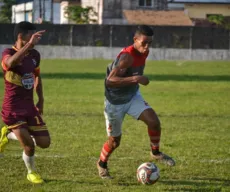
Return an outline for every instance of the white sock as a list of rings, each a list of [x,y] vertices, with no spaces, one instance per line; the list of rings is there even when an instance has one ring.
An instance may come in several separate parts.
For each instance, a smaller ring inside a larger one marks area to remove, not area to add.
[[[13,132],[11,132],[7,134],[7,138],[13,140],[18,140],[16,136]]]
[[[7,134],[7,138],[11,140],[18,140],[16,136],[13,132],[11,132]],[[32,137],[30,138],[32,138],[35,145],[36,147],[36,143],[34,138]]]
[[[34,156],[27,156],[23,150],[23,156],[22,157],[26,166],[28,170],[28,173],[30,173],[34,171],[35,170],[34,161]]]

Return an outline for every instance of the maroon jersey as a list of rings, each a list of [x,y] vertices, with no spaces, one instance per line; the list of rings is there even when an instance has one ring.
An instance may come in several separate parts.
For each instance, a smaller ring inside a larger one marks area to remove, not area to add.
[[[17,51],[16,47],[12,47],[4,50],[2,54],[2,67],[4,75],[5,90],[4,94],[4,98],[2,108],[2,115],[6,116],[10,113],[15,115],[26,116],[32,111],[34,110],[33,92],[35,76],[39,74],[40,55],[39,52],[34,49],[30,50],[23,58],[15,67],[11,69],[7,69],[7,68],[4,62],[8,57],[14,55]]]

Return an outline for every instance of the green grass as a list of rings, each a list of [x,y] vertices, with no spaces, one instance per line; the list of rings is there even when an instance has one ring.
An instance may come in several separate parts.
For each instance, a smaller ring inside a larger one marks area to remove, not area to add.
[[[123,134],[121,145],[112,155],[109,164],[110,170],[115,179],[111,181],[101,180],[98,175],[95,163],[99,156],[100,150],[106,138],[103,113],[104,89],[103,85],[106,67],[110,61],[100,60],[43,60],[41,66],[43,79],[45,100],[45,111],[44,118],[49,128],[52,139],[52,145],[46,150],[37,149],[36,165],[38,170],[46,180],[46,184],[35,186],[30,184],[26,179],[26,171],[21,156],[22,151],[17,141],[10,142],[6,150],[4,158],[0,159],[0,191],[5,192],[13,191],[18,192],[30,191],[43,192],[50,192],[57,191],[64,192],[77,191],[92,192],[101,191],[106,192],[133,191],[137,192],[150,191],[164,191],[177,192],[181,191],[198,192],[226,192],[230,190],[230,62],[192,62],[179,63],[170,61],[158,62],[152,61],[147,63],[145,72],[152,82],[146,87],[141,87],[141,91],[145,99],[155,110],[159,115],[162,125],[162,132],[161,149],[175,158],[177,165],[171,168],[155,163],[160,169],[161,179],[152,186],[145,186],[138,183],[135,175],[137,167],[144,162],[150,161],[149,152],[149,141],[145,125],[127,116],[123,125]],[[2,101],[4,87],[2,79],[0,97]]]

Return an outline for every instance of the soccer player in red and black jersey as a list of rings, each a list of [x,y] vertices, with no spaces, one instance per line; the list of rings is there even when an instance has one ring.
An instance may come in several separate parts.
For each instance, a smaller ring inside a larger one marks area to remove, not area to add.
[[[139,89],[139,85],[147,86],[149,83],[149,79],[143,75],[146,59],[149,53],[149,48],[153,40],[153,30],[149,27],[144,25],[138,27],[134,36],[134,44],[121,50],[114,62],[107,67],[107,76],[105,80],[105,108],[104,112],[106,123],[106,127],[108,139],[104,144],[101,150],[99,161],[97,163],[100,178],[112,178],[109,173],[107,166],[107,161],[114,150],[119,146],[122,133],[122,123],[125,116],[127,114],[135,118],[135,119],[143,121],[147,126],[151,149],[151,157],[170,166],[174,166],[175,162],[172,158],[160,151],[160,146],[161,128],[159,118],[155,112],[142,97]]]
[[[33,48],[39,41],[45,31],[37,31],[34,24],[27,22],[19,22],[15,27],[14,34],[16,41],[12,48],[8,48],[3,51],[1,64],[4,75],[5,89],[1,114],[3,122],[7,125],[1,129],[0,148],[0,153],[2,153],[7,142],[8,144],[8,139],[14,139],[19,141],[23,149],[23,153],[22,157],[28,170],[27,179],[33,183],[41,183],[44,181],[41,177],[35,170],[34,159],[35,145],[45,149],[50,146],[50,137],[46,125],[41,116],[43,112],[44,99],[39,67],[40,63],[40,53]],[[33,94],[34,89],[36,91],[38,98],[38,103],[34,105]]]

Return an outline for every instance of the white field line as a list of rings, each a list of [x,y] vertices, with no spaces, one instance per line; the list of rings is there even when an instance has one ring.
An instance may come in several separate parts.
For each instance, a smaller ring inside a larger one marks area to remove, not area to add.
[[[199,162],[204,163],[212,163],[216,164],[225,163],[230,163],[230,158],[225,158],[227,159],[205,159]]]
[[[59,154],[45,155],[35,154],[35,157],[40,158],[61,158],[59,159],[64,158],[76,158],[81,159],[86,158],[88,157],[81,157],[74,155],[63,155]],[[116,160],[114,159],[127,160],[133,160],[136,158],[132,157],[115,157],[112,159]],[[20,154],[6,154],[2,157],[4,158],[5,157],[20,157],[23,155],[19,153]],[[92,156],[91,158],[90,156],[90,159],[97,160],[99,157],[100,156],[96,157]],[[1,160],[1,156],[0,158]]]
[[[68,158],[75,158],[79,159],[88,158],[86,157],[81,157],[74,155],[76,156],[72,155],[65,155],[57,154],[45,155],[35,154],[35,157],[40,158],[61,158],[59,159]],[[204,159],[197,162],[204,163],[212,163],[216,164],[225,163],[230,163],[230,158],[225,158],[227,159],[222,158],[224,159]],[[133,160],[136,158],[132,157],[112,157],[113,160],[117,160],[115,159],[122,160]],[[6,154],[5,157],[20,157],[23,155],[19,153],[20,154]],[[91,158],[89,159],[96,160],[99,158],[97,157],[92,156],[93,157],[89,157]]]
[[[178,66],[181,66],[187,62],[187,60],[183,61],[179,61],[175,64]]]

